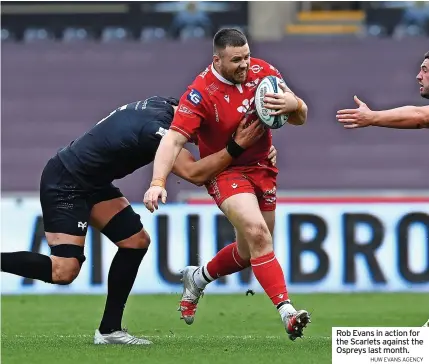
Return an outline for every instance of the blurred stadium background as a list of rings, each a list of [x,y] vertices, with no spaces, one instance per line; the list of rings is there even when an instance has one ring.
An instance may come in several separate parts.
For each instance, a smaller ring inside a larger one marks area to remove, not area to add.
[[[341,108],[355,107],[352,99],[355,94],[374,109],[427,104],[419,95],[416,77],[424,53],[429,50],[429,2],[352,2],[307,1],[303,2],[210,2],[1,2],[1,168],[2,214],[1,229],[2,251],[27,250],[49,253],[44,241],[38,194],[39,177],[46,161],[60,148],[84,132],[116,107],[157,94],[179,97],[197,74],[211,62],[211,37],[221,27],[240,27],[248,36],[253,56],[266,59],[280,70],[288,83],[309,105],[308,123],[303,127],[286,126],[274,132],[274,143],[278,150],[278,190],[279,202],[274,248],[285,272],[292,298],[296,295],[298,302],[315,308],[316,316],[332,315],[332,320],[315,322],[309,337],[329,337],[331,325],[422,325],[429,315],[429,148],[427,132],[369,128],[352,131],[345,130],[335,121],[335,112]],[[148,167],[116,183],[142,216],[142,221],[152,236],[152,246],[142,265],[130,302],[152,302],[149,309],[133,306],[127,317],[134,331],[158,329],[149,333],[162,336],[170,323],[155,315],[160,301],[141,294],[174,293],[171,317],[175,319],[174,307],[180,288],[178,270],[187,264],[206,263],[219,248],[234,240],[232,228],[212,203],[204,190],[172,176],[168,180],[169,203],[152,216],[140,204],[153,172]],[[52,335],[61,333],[66,325],[72,335],[76,321],[67,321],[55,307],[64,307],[80,317],[76,307],[81,307],[91,318],[88,326],[79,325],[82,335],[70,338],[74,346],[89,340],[103,306],[103,298],[96,298],[85,306],[76,294],[105,293],[108,268],[116,248],[92,230],[88,235],[86,253],[88,259],[79,277],[69,286],[53,286],[2,274],[2,348],[10,363],[25,361],[30,349],[21,351],[29,319],[34,320],[30,332]],[[249,288],[262,292],[250,271],[209,286],[208,293],[243,294]],[[241,335],[241,331],[216,319],[210,323],[219,335]],[[321,363],[330,350],[328,342],[313,354],[314,363]],[[277,318],[269,317],[277,323],[272,334],[263,318],[264,335],[281,335]],[[247,315],[260,315],[248,298],[245,304]],[[180,326],[174,331],[187,335],[209,334],[198,328],[191,334]],[[406,305],[408,322],[401,320],[397,312],[405,312],[398,298]],[[267,343],[266,352],[272,352],[272,362],[277,362],[276,348]],[[36,317],[21,314],[45,306]],[[231,295],[227,305],[242,301],[242,297]],[[249,330],[259,336],[260,330],[255,322]],[[205,315],[209,315],[210,298],[205,299]],[[260,311],[267,311],[270,303],[262,301]],[[65,356],[70,360],[75,359],[71,347]],[[68,294],[54,299],[45,294]],[[248,325],[244,316],[236,325]],[[395,292],[378,296],[366,293]],[[153,318],[149,323],[144,318],[149,312]],[[169,362],[170,358],[159,358],[159,362]],[[310,295],[317,292],[329,294],[324,296]]]

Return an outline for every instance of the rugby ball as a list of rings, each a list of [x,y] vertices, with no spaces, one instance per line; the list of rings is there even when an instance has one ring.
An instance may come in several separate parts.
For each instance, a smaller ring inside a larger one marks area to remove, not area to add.
[[[266,93],[279,93],[283,94],[283,90],[280,88],[279,84],[284,82],[283,80],[275,76],[267,76],[261,80],[256,90],[255,95],[255,101],[256,111],[260,121],[268,127],[272,129],[277,129],[283,126],[287,122],[289,115],[270,115],[270,112],[275,111],[264,107],[264,98]]]

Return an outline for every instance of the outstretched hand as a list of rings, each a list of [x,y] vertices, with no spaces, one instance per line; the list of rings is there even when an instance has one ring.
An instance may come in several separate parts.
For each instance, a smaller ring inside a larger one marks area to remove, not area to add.
[[[354,100],[359,107],[355,109],[344,109],[337,111],[336,117],[339,122],[344,124],[344,128],[350,129],[366,127],[372,125],[373,120],[374,116],[374,112],[362,101],[356,96],[354,96]]]

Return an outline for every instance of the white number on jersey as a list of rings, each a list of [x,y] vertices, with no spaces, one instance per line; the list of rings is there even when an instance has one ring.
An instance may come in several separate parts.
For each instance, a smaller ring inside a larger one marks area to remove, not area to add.
[[[128,105],[127,103],[126,105],[124,105],[113,111],[107,116],[99,121],[96,125],[100,124],[101,123],[111,116],[118,111],[121,111],[126,109]]]

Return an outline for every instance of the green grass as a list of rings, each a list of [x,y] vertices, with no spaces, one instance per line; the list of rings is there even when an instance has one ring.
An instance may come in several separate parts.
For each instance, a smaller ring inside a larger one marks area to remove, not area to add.
[[[99,363],[126,364],[134,363],[211,364],[246,364],[250,363],[315,364],[331,363],[331,327],[336,326],[420,326],[428,319],[429,294],[349,294],[339,295],[327,294],[293,295],[295,306],[306,308],[313,313],[312,318],[313,322],[306,331],[306,338],[290,343],[285,333],[278,314],[264,294],[252,296],[238,295],[207,295],[201,300],[195,323],[190,327],[180,320],[177,310],[178,295],[153,295],[131,296],[125,312],[124,323],[132,334],[150,337],[155,344],[149,347],[96,346],[91,343],[94,331],[98,326],[104,305],[104,296],[2,296],[2,306],[1,355],[3,364],[21,363],[42,364],[50,363],[69,364]]]

